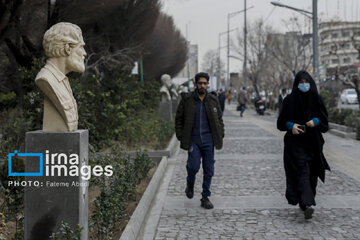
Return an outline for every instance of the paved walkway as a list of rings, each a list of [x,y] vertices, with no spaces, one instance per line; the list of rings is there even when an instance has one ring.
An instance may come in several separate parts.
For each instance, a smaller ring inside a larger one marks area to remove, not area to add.
[[[187,152],[180,150],[169,162],[164,178],[143,227],[140,239],[254,239],[258,240],[263,239],[328,239],[360,239],[360,145],[357,141],[341,139],[331,135],[326,136],[330,143],[327,147],[331,154],[326,153],[333,170],[327,177],[325,186],[319,180],[317,203],[313,219],[305,220],[301,211],[296,207],[288,205],[284,196],[285,188],[285,182],[282,158],[283,146],[283,133],[276,130],[275,125],[276,115],[258,117],[253,110],[245,111],[245,118],[240,118],[235,110],[235,105],[227,106],[224,116],[226,133],[223,149],[215,152],[215,175],[212,181],[212,193],[211,200],[216,208],[212,210],[206,210],[200,207],[202,176],[202,170],[198,173],[195,189],[194,198],[190,200],[186,198],[184,191],[186,183],[186,166]]]

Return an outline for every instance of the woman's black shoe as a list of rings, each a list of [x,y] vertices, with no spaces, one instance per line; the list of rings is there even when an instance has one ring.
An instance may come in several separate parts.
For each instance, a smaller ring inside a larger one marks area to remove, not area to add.
[[[303,211],[307,210],[306,209],[306,206],[304,205],[299,204],[299,208]]]
[[[306,206],[305,211],[304,209],[304,213],[305,219],[311,219],[312,217],[312,213],[313,215],[314,209],[310,206]]]

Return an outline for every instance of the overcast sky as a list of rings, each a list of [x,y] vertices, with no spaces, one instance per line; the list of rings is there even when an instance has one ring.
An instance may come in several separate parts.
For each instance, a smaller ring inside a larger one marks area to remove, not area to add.
[[[227,31],[227,14],[233,12],[239,11],[244,9],[244,0],[162,0],[163,4],[163,11],[173,17],[176,25],[180,29],[184,36],[186,36],[186,26],[188,23],[188,38],[192,44],[198,44],[199,48],[199,53],[200,69],[204,53],[210,49],[218,49],[218,37],[220,32]],[[275,7],[269,3],[275,1],[298,8],[312,11],[312,0],[247,0],[247,7],[253,6],[255,7],[247,11],[247,15],[248,23],[262,17],[267,23],[272,25],[277,31],[284,32],[288,30],[284,21],[294,16],[299,17],[303,23],[306,17],[289,9],[277,7]],[[360,21],[360,0],[318,0],[318,7],[319,21],[326,21],[337,17],[343,20],[350,21]],[[243,31],[244,17],[243,13],[231,18],[230,24],[230,28],[234,28],[238,27],[241,32]],[[239,61],[234,59],[230,61],[230,70],[238,72],[243,64]],[[226,51],[224,48],[221,53],[222,59],[226,64]],[[222,46],[226,45],[226,34],[222,38]],[[236,32],[232,32],[230,36],[236,36]],[[309,32],[309,30],[304,29],[304,32]]]

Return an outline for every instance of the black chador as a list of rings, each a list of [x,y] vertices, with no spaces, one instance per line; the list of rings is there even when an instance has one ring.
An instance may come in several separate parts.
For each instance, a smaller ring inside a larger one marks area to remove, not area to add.
[[[326,108],[317,90],[315,82],[309,74],[305,71],[299,71],[296,75],[291,94],[284,99],[283,106],[277,121],[277,128],[282,131],[287,131],[284,138],[284,164],[286,176],[286,197],[289,204],[295,205],[299,203],[300,208],[305,212],[305,218],[310,218],[314,210],[310,207],[316,205],[315,198],[317,182],[318,176],[324,183],[325,179],[325,170],[331,170],[323,154],[323,150],[324,140],[322,136],[328,129],[328,117]]]

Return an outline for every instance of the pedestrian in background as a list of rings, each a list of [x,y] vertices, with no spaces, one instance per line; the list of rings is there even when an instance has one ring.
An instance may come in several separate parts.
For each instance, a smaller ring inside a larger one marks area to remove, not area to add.
[[[225,106],[225,102],[226,98],[225,94],[222,88],[219,90],[218,98],[220,105],[222,113],[223,114]]]
[[[331,170],[323,154],[323,150],[324,140],[322,136],[328,129],[328,114],[322,99],[318,93],[315,82],[309,74],[305,71],[301,71],[296,74],[291,94],[285,97],[280,114],[277,120],[277,128],[282,131],[287,131],[284,138],[285,147],[284,148],[284,165],[286,176],[286,197],[289,204],[294,205],[299,203],[299,207],[304,211],[305,219],[310,219],[314,211],[312,207],[316,205],[315,198],[316,193],[317,179],[320,178],[324,183],[325,177],[325,170]]]
[[[228,100],[228,104],[230,105],[231,104],[231,100],[232,96],[231,90],[229,90],[226,94],[226,96]]]
[[[283,101],[286,96],[287,96],[286,92],[286,88],[283,88],[280,95],[279,94],[278,101],[278,107],[279,113],[281,112]]]
[[[189,199],[193,198],[195,181],[196,175],[199,170],[202,158],[202,163],[204,175],[203,176],[201,207],[212,210],[213,206],[209,199],[211,194],[210,189],[211,181],[214,174],[214,148],[221,149],[223,144],[224,128],[220,106],[216,92],[207,93],[209,81],[209,75],[206,73],[198,73],[195,77],[195,91],[187,94],[183,92],[182,98],[178,106],[175,119],[175,125],[176,137],[181,143],[180,147],[185,150],[188,150],[188,158],[186,167],[187,171],[187,183],[185,191],[186,195]]]
[[[245,85],[243,88],[239,90],[238,97],[239,98],[237,98],[240,110],[240,117],[243,117],[243,114],[246,108],[247,98],[247,94]]]

